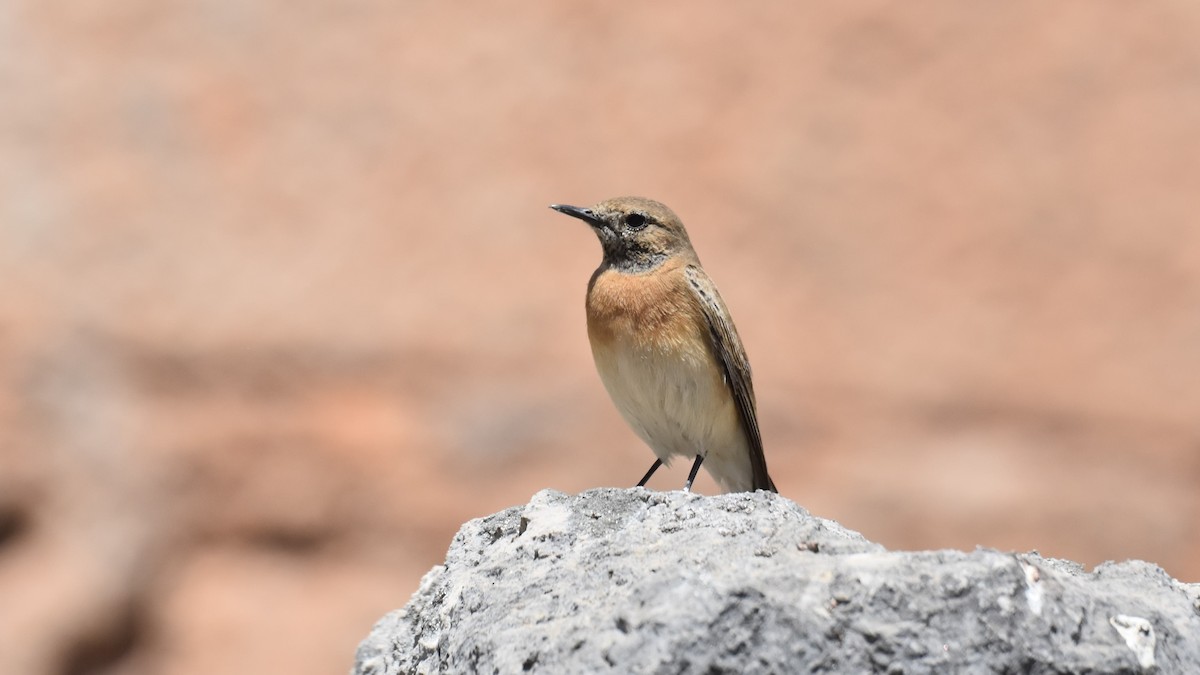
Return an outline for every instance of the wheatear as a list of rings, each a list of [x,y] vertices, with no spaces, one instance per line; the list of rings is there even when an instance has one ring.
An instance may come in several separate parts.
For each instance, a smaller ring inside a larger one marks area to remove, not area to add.
[[[589,281],[586,303],[588,333],[597,370],[616,407],[633,430],[651,447],[657,459],[638,485],[643,486],[657,469],[676,455],[695,458],[684,489],[689,490],[702,463],[725,492],[776,490],[768,473],[758,424],[750,366],[732,319],[712,280],[704,271],[680,219],[665,205],[643,197],[620,197],[586,208],[553,204],[551,208],[587,222],[599,238],[604,258]]]

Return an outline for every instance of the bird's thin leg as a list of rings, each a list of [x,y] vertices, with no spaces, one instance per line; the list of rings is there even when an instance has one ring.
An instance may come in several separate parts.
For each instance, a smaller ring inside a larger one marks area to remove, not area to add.
[[[644,487],[650,478],[663,463],[661,459],[656,459],[651,467],[637,484],[637,487]]]
[[[684,492],[690,492],[694,480],[704,459],[704,456],[698,454],[689,473],[687,480],[684,487]]]

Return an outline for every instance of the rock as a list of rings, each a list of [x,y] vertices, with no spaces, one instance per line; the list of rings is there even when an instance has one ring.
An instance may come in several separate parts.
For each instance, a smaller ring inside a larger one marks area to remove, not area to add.
[[[1200,585],[1179,583],[1151,563],[1106,563],[1090,573],[1072,562],[991,550],[892,552],[831,521],[816,517],[785,498],[765,492],[707,496],[636,489],[596,489],[574,496],[554,491],[540,491],[525,505],[466,523],[454,538],[445,563],[429,572],[406,607],[384,616],[358,648],[354,674],[439,673],[591,672],[680,673],[857,672],[1186,673],[1200,670]]]

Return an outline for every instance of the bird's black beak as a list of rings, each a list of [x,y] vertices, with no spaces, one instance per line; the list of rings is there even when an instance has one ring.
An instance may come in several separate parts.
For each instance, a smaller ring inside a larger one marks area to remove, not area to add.
[[[554,204],[549,207],[559,212],[582,220],[594,227],[602,227],[606,226],[605,222],[596,216],[591,209],[567,205]]]

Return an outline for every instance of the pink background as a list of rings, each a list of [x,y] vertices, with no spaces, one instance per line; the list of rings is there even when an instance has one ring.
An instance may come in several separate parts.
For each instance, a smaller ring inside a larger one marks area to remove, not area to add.
[[[463,521],[526,502],[536,490],[632,485],[652,458],[618,417],[594,372],[584,330],[583,291],[600,249],[584,226],[545,207],[635,193],[663,200],[681,215],[732,311],[752,360],[770,468],[784,496],[893,548],[1031,549],[1093,565],[1109,559],[1146,558],[1186,581],[1200,578],[1200,4],[1185,2],[727,2],[605,3],[121,1],[53,4],[18,0],[0,9],[0,673],[343,673],[375,618],[405,603]],[[678,464],[652,481],[654,489],[677,489],[688,467]]]

